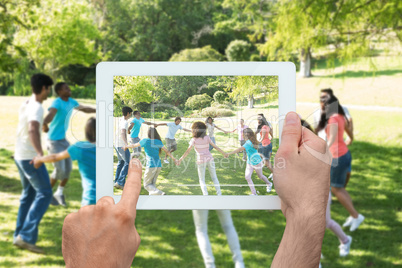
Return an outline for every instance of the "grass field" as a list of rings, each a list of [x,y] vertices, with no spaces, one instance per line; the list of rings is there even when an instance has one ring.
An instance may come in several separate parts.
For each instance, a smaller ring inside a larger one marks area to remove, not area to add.
[[[338,240],[331,232],[327,231],[324,239],[322,251],[325,257],[322,261],[323,267],[401,267],[402,207],[402,170],[401,166],[402,146],[402,113],[397,111],[366,111],[355,109],[350,109],[355,125],[355,141],[350,148],[353,159],[353,170],[348,189],[359,212],[366,216],[366,220],[358,230],[352,233],[345,231],[353,237],[351,254],[345,258],[338,257]],[[45,249],[47,255],[37,255],[12,247],[12,236],[15,226],[21,188],[17,170],[11,158],[18,115],[16,109],[25,98],[13,97],[0,97],[0,119],[2,123],[0,145],[0,233],[0,267],[63,267],[64,263],[61,253],[61,232],[63,220],[66,215],[79,209],[81,198],[81,182],[76,163],[70,180],[65,190],[69,207],[50,207],[40,224],[38,245]],[[196,241],[191,211],[140,211],[137,215],[136,224],[142,239],[137,255],[132,267],[203,267],[203,262]],[[285,225],[284,217],[280,211],[232,211],[233,220],[239,235],[243,256],[247,267],[266,267],[270,265],[281,238]],[[346,98],[356,90],[364,93],[365,81],[378,78],[357,77],[355,82],[358,88],[345,87],[343,93],[338,94],[337,88],[333,88],[343,103],[358,105],[376,105],[401,106],[400,74],[394,73],[381,79],[393,85],[392,98],[388,95],[369,90],[358,98]],[[209,232],[217,267],[233,267],[229,248],[215,212],[210,211]],[[324,84],[316,85],[317,79],[297,80],[298,92],[297,100],[301,102],[316,102],[318,98],[318,91]],[[81,123],[89,116],[78,112],[72,125],[69,139],[82,139],[83,135]],[[348,215],[345,209],[334,199],[331,210],[333,219],[342,224]],[[311,119],[311,115],[315,108],[310,105],[298,105],[297,110],[304,118]],[[163,183],[176,173],[177,167],[167,167],[158,182]],[[181,154],[187,146],[186,141],[189,137],[183,136],[177,155]],[[351,78],[343,79],[335,76],[334,81],[347,83]],[[219,145],[225,136],[216,131]],[[230,179],[221,173],[218,178],[223,182]],[[240,169],[236,175],[241,181],[244,170]],[[229,145],[234,147],[235,137],[232,136]],[[231,162],[236,160],[236,156],[231,156]],[[306,94],[299,94],[306,87]],[[222,158],[215,151],[216,158]],[[52,171],[52,166],[48,165],[48,170]],[[50,101],[46,101],[45,106],[49,105]],[[195,191],[201,192],[198,186]],[[245,112],[257,113],[253,110]],[[244,187],[247,195],[248,187]],[[212,187],[210,193],[215,193]],[[376,102],[375,97],[381,100]],[[254,176],[256,184],[258,179]]]

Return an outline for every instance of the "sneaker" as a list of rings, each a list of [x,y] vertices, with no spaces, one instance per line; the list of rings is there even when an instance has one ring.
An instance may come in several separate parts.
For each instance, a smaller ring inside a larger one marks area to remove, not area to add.
[[[122,190],[125,188],[117,183],[115,183],[114,186],[116,189],[120,189]]]
[[[273,174],[272,172],[268,178],[270,180],[274,179],[273,178]]]
[[[342,227],[347,227],[351,225],[353,220],[353,217],[351,216],[349,216],[346,220],[344,224],[343,223]]]
[[[40,248],[33,244],[31,244],[25,241],[18,235],[12,244],[19,248],[24,249],[26,249],[32,252],[40,254],[44,254],[45,252]]]
[[[64,207],[66,207],[66,205],[65,198],[63,194],[61,195],[55,195],[57,194],[53,195],[54,199],[56,199],[58,203]]]
[[[166,159],[164,159],[164,163],[169,164],[169,161]]]
[[[350,252],[350,247],[352,242],[352,238],[351,236],[347,236],[349,240],[346,244],[341,244],[339,247],[340,251],[339,252],[340,257],[343,257],[347,256]]]
[[[271,182],[268,186],[267,184],[267,191],[269,194],[272,190],[272,188],[273,184]]]
[[[50,204],[54,206],[56,206],[60,205],[58,201],[56,200],[54,196],[52,196],[52,199]]]
[[[258,194],[250,194],[250,196],[258,196]]]
[[[355,219],[353,218],[350,229],[351,232],[355,231],[360,225],[363,222],[365,218],[363,215],[359,214],[357,218]]]

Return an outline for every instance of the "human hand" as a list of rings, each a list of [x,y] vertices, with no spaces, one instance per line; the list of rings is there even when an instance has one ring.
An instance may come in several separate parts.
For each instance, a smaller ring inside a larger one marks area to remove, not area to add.
[[[125,152],[128,148],[126,147],[129,145],[125,145],[124,147],[123,145],[123,149]]]
[[[345,141],[345,143],[348,147],[349,146],[352,144],[352,138],[351,140],[348,136]]]
[[[30,164],[33,164],[35,169],[38,169],[43,163],[41,160],[41,156],[36,156],[31,162],[30,160]]]
[[[229,156],[229,154],[228,153],[224,153],[224,158],[228,158]]]
[[[42,128],[43,132],[47,133],[49,130],[49,128],[47,124],[43,124]]]
[[[181,164],[182,160],[183,159],[179,159],[178,161],[177,159],[176,165],[179,166]]]
[[[307,129],[301,127],[300,118],[296,113],[291,112],[287,114],[282,133],[282,142],[275,157],[274,180],[275,188],[281,200],[281,209],[286,218],[290,217],[303,215],[317,217],[317,215],[325,215],[326,205],[328,199],[329,189],[329,181],[331,157],[327,148],[326,142]]]
[[[99,200],[96,205],[84,206],[77,212],[69,214],[64,220],[62,236],[62,252],[67,267],[130,267],[132,263],[140,243],[140,237],[135,227],[136,207],[141,187],[142,166],[138,159],[132,159],[129,166],[127,179],[120,202],[115,205],[112,197],[104,197]]]

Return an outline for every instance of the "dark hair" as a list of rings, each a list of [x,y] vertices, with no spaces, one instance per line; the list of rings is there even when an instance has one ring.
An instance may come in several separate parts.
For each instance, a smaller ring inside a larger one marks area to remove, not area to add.
[[[264,115],[262,114],[258,114],[258,116],[262,116],[260,117],[262,118],[257,120],[261,120],[261,123],[259,123],[255,134],[258,134],[261,130],[261,129],[264,125],[268,125],[268,123]]]
[[[249,128],[247,128],[243,130],[243,133],[244,137],[248,137],[246,138],[251,141],[255,149],[258,149],[259,143],[256,137],[256,134]]]
[[[305,120],[301,119],[301,125],[305,127],[311,131],[314,132],[312,128],[309,123]]]
[[[192,137],[195,138],[204,138],[206,135],[206,128],[207,130],[206,124],[200,121],[199,121],[192,123]]]
[[[66,82],[58,82],[60,83],[56,83],[55,87],[55,91],[57,95],[59,95],[58,92],[62,89],[63,85],[66,85]]]
[[[134,116],[138,114],[139,113],[141,112],[137,111],[134,111]]]
[[[324,88],[326,89],[321,89],[320,92],[322,93],[326,93],[330,95],[330,97],[333,97],[334,96],[333,91],[331,88]]]
[[[92,143],[96,142],[96,118],[94,117],[92,117],[87,120],[85,128],[85,135],[87,140]]]
[[[43,86],[48,87],[53,85],[53,80],[47,75],[40,73],[36,74],[34,74],[31,78],[31,84],[32,92],[35,94],[40,94],[42,91]]]
[[[208,117],[205,122],[205,124],[210,122],[208,122],[210,118],[212,120],[212,124],[214,120],[212,117]]]
[[[182,121],[181,117],[176,117],[175,120],[175,122],[178,120]]]
[[[125,106],[125,107],[122,108],[122,112],[124,116],[126,116],[133,111],[130,107]]]
[[[337,98],[333,95],[324,103],[324,110],[321,115],[319,123],[315,131],[317,133],[322,130],[326,128],[328,121],[331,116],[335,114],[339,114],[343,116],[348,122],[348,120],[345,115],[345,113]]]
[[[148,138],[152,140],[153,139],[160,140],[161,142],[161,138],[158,132],[155,128],[151,127],[148,130]],[[161,154],[161,147],[159,150],[159,154]]]

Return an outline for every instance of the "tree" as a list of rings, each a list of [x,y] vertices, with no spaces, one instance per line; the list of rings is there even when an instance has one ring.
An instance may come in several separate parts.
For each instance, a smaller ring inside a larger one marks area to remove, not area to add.
[[[194,95],[188,98],[185,104],[185,106],[193,110],[200,110],[203,108],[210,106],[212,99],[211,97],[204,93],[205,94],[199,95]]]
[[[173,54],[173,56],[168,60],[171,61],[221,61],[223,60],[223,56],[209,45],[201,48],[187,49],[182,50],[178,53]]]
[[[235,40],[230,43],[225,51],[226,57],[227,57],[229,61],[249,61],[250,59],[250,47],[251,47],[249,43],[243,40]]]

